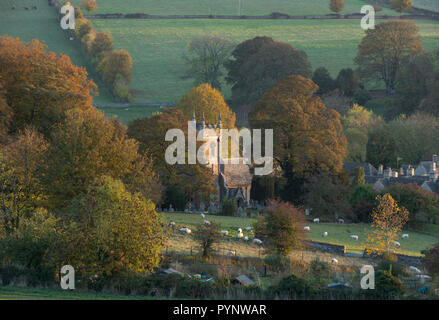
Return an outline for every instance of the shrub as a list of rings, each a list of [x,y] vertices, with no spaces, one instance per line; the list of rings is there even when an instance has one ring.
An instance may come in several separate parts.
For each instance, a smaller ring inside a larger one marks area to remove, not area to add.
[[[290,258],[279,254],[272,254],[265,257],[264,261],[269,270],[272,272],[278,273],[283,272],[289,271],[291,268],[291,262]]]
[[[237,206],[236,201],[235,201],[232,199],[225,199],[224,201],[223,199],[222,208],[220,214],[226,216],[232,216],[236,215],[237,211]]]
[[[365,105],[372,97],[369,92],[369,91],[363,88],[360,88],[356,90],[353,97],[353,102],[358,104],[361,105]]]
[[[310,268],[310,272],[314,279],[318,280],[319,283],[321,280],[328,279],[330,276],[331,269],[329,264],[318,259],[315,259],[311,261]]]
[[[200,244],[201,252],[203,257],[208,257],[212,255],[214,251],[214,244],[219,242],[221,238],[219,227],[213,223],[207,224],[209,225],[204,224],[200,225],[197,229],[194,234],[194,239]]]
[[[375,290],[377,295],[382,298],[394,298],[401,294],[402,290],[402,284],[401,280],[394,276],[388,271],[379,270],[375,274]]]
[[[290,275],[281,279],[277,286],[270,287],[269,291],[272,295],[276,296],[292,298],[303,298],[307,295],[311,294],[312,290],[307,281],[294,275]]]
[[[398,277],[405,274],[404,266],[402,264],[392,261],[386,260],[384,260],[380,262],[377,267],[376,270],[380,270],[389,272],[394,276]]]

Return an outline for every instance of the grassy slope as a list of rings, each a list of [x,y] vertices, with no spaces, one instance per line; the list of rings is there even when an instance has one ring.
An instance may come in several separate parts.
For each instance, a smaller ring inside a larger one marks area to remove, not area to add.
[[[137,106],[128,108],[122,107],[103,107],[98,109],[103,111],[107,117],[119,119],[124,124],[128,125],[130,121],[134,119],[141,118],[149,117],[158,112],[160,112],[160,107],[150,107]]]
[[[92,13],[138,13],[161,14],[205,14],[234,15],[238,15],[238,0],[177,0],[104,0],[98,2],[99,7],[97,11]],[[275,12],[280,12],[295,15],[323,15],[332,13],[329,8],[329,0],[241,0],[241,15],[266,15]],[[360,12],[362,6],[368,4],[364,1],[360,0],[350,0],[346,2],[345,9],[340,13],[344,14]],[[389,9],[384,9],[380,14],[396,15],[395,12]],[[79,5],[81,0],[70,1],[75,5]]]
[[[414,6],[419,8],[439,12],[439,1],[437,0],[413,0],[413,2]]]
[[[48,0],[0,0],[0,35],[6,35],[19,38],[26,42],[36,39],[46,44],[48,50],[69,55],[73,64],[80,66],[86,66],[91,78],[98,84],[100,95],[94,98],[95,103],[109,103],[113,102],[111,96],[106,88],[103,88],[101,83],[93,75],[92,70],[88,65],[87,58],[78,45],[69,40],[67,32],[61,29],[54,7],[48,7]],[[30,7],[35,4],[39,10],[25,10],[24,6]],[[11,9],[14,3],[16,6],[16,10]]]
[[[314,224],[310,222],[311,231],[308,235],[311,240],[341,245],[345,245],[348,252],[362,252],[363,249],[362,244],[366,237],[367,233],[370,229],[369,225],[363,224],[347,224],[343,225],[335,224]],[[437,241],[437,237],[430,234],[424,234],[413,232],[404,232],[409,234],[409,239],[399,240],[401,244],[401,253],[412,255],[420,255],[420,251],[432,247]],[[238,228],[244,228],[253,224],[256,219],[228,217],[208,215],[205,219],[219,224],[222,230],[228,230],[231,238],[236,236]],[[174,221],[179,227],[184,226],[193,227],[199,225],[202,221],[201,217],[197,214],[171,213],[166,213],[165,217],[167,221]],[[358,241],[352,240],[349,236],[353,234],[360,236]],[[243,230],[244,236],[253,237],[253,233]],[[328,237],[322,239],[322,232],[328,232]]]
[[[188,42],[195,37],[208,33],[217,33],[231,38],[239,42],[257,36],[269,36],[279,41],[287,42],[298,48],[306,51],[314,69],[324,65],[335,76],[341,68],[353,67],[353,59],[357,53],[357,47],[365,33],[360,27],[359,21],[349,20],[338,21],[326,20],[215,20],[97,20],[93,21],[97,29],[110,33],[114,38],[116,47],[128,50],[134,59],[133,81],[130,87],[135,90],[133,97],[133,102],[175,102],[192,87],[192,80],[182,80],[181,76],[185,67],[183,56]],[[431,21],[416,21],[420,27],[423,43],[427,49],[439,48],[439,23]],[[230,94],[229,86],[224,86],[223,93],[227,98]]]

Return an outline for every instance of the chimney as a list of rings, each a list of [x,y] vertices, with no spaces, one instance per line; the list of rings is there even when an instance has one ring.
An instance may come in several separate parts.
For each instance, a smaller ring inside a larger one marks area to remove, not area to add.
[[[383,166],[381,163],[378,167],[378,176],[383,176],[383,172],[384,174],[383,170]]]
[[[407,170],[407,176],[411,176],[410,177],[414,176],[415,169],[414,168],[410,166]]]

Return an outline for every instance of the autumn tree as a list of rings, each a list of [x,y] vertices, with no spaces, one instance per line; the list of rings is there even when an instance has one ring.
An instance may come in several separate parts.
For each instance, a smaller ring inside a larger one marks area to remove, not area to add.
[[[293,195],[300,196],[303,180],[317,170],[340,172],[346,153],[346,139],[343,134],[339,115],[336,111],[326,108],[319,97],[313,95],[318,87],[310,80],[297,75],[292,75],[282,80],[273,88],[265,92],[261,99],[255,104],[249,115],[250,127],[254,129],[273,129],[274,138],[273,153],[275,165],[279,165],[281,170],[289,180],[284,193],[289,197]]]
[[[152,170],[152,166],[148,164],[151,158],[143,152],[138,153],[138,143],[126,135],[125,127],[116,120],[106,119],[101,111],[91,110],[86,112],[72,111],[67,114],[66,120],[54,129],[51,139],[51,146],[48,156],[49,168],[45,179],[47,187],[50,191],[52,203],[56,206],[64,206],[66,201],[85,191],[88,185],[100,176],[105,175],[121,180],[127,184],[127,189],[141,191],[147,198],[156,201],[160,201],[160,185],[157,177]],[[129,182],[135,183],[137,186],[130,186]]]
[[[4,143],[6,141],[10,128],[12,124],[13,115],[13,111],[8,104],[6,100],[5,93],[5,91],[1,88],[3,87],[0,81],[0,144]]]
[[[374,128],[369,134],[366,149],[366,161],[370,163],[376,167],[381,164],[387,166],[394,167],[396,164],[396,160],[398,152],[396,142],[391,130],[385,125]]]
[[[437,71],[434,76],[434,77],[430,82],[428,86],[427,93],[426,97],[422,100],[418,108],[421,112],[424,112],[432,114],[438,117],[439,115],[439,71]]]
[[[152,272],[154,268],[158,266],[162,250],[166,240],[164,236],[161,217],[155,210],[155,204],[143,198],[140,194],[128,192],[121,181],[113,179],[107,176],[103,176],[92,182],[86,190],[73,199],[71,206],[72,220],[69,230],[67,247],[63,251],[65,255],[64,261],[68,264],[74,265],[76,272],[81,275],[113,276],[122,274]]]
[[[425,258],[424,256],[423,262],[429,274],[436,278],[439,276],[439,244],[436,244],[434,247],[429,250],[428,249],[425,253]]]
[[[290,75],[300,75],[307,78],[312,77],[312,70],[311,65],[305,52],[297,49],[290,45],[285,43],[275,41],[271,38],[267,37],[258,37],[244,41],[238,45],[232,53],[232,58],[225,64],[228,74],[226,79],[228,83],[232,85],[232,99],[234,107],[244,104],[254,104],[259,100],[265,91],[275,86],[278,81]]]
[[[77,39],[82,40],[83,37],[93,31],[93,27],[91,22],[87,19],[84,18],[80,19],[76,19],[75,22],[75,27],[74,31]]]
[[[304,213],[299,210],[289,203],[273,201],[265,208],[263,215],[260,215],[255,225],[255,232],[264,242],[264,246],[269,253],[280,254],[286,256],[291,253],[293,249],[301,247],[303,238],[305,238],[303,229]]]
[[[92,107],[92,95],[96,92],[97,86],[91,81],[87,79],[88,75],[85,68],[74,66],[68,56],[62,54],[58,56],[53,52],[46,52],[44,45],[37,40],[24,44],[21,40],[3,36],[0,39],[0,77],[3,84],[4,96],[8,105],[13,111],[9,132],[16,133],[29,125],[36,127],[41,132],[47,136],[54,125],[63,121],[66,111],[74,108],[87,109]]]
[[[180,129],[187,138],[187,127],[189,119],[179,110],[174,108],[170,108],[161,113],[148,118],[134,120],[130,124],[127,132],[130,137],[136,139],[140,145],[140,152],[145,152],[151,155],[154,166],[154,171],[158,173],[163,184],[169,189],[173,187],[173,192],[185,195],[186,199],[203,200],[210,201],[210,195],[216,192],[213,182],[213,176],[210,169],[203,165],[197,164],[188,164],[187,159],[185,165],[173,165],[169,164],[165,161],[164,156],[168,147],[172,142],[165,141],[166,132],[171,129]],[[171,203],[175,209],[177,203]]]
[[[344,9],[345,5],[345,1],[343,0],[330,0],[330,2],[329,6],[330,10],[336,13],[338,13],[342,11]]]
[[[390,8],[400,13],[406,12],[410,10],[412,8],[413,4],[412,0],[391,0],[391,4]]]
[[[410,56],[420,52],[424,49],[419,37],[419,29],[417,25],[411,21],[394,20],[381,23],[376,25],[375,29],[368,29],[365,36],[359,46],[359,51],[355,61],[359,68],[359,73],[362,78],[369,80],[380,80],[384,81],[388,93],[394,93],[396,79],[402,63],[407,60]]]
[[[221,241],[221,236],[219,226],[214,223],[208,224],[201,224],[194,233],[194,240],[197,241],[200,247],[202,256],[207,257],[211,256],[214,252],[214,245]]]
[[[34,128],[28,127],[22,131],[7,144],[0,148],[0,224],[6,234],[11,234],[18,228],[21,221],[25,216],[30,214],[38,207],[46,204],[45,190],[42,181],[46,166],[44,159],[49,146],[46,140]]]
[[[403,207],[400,207],[390,194],[386,193],[386,194],[377,196],[378,205],[373,211],[371,216],[372,220],[372,229],[368,235],[366,242],[367,245],[366,250],[370,253],[374,252],[379,254],[386,253],[391,253],[396,249],[394,242],[398,239],[398,235],[402,230],[404,226],[408,221],[409,213],[407,209]]]
[[[188,45],[188,54],[184,57],[188,66],[185,74],[185,78],[193,78],[196,86],[206,83],[219,90],[221,89],[221,82],[223,75],[224,64],[228,59],[235,45],[233,40],[219,35],[209,34],[191,40]]]
[[[89,12],[95,11],[99,8],[98,7],[96,0],[82,0],[81,4],[81,8]]]
[[[113,41],[112,37],[108,34],[104,32],[96,32],[95,35],[93,42],[91,43],[90,52],[89,52],[93,58],[96,63],[99,63],[100,60],[104,58],[105,54],[109,53],[113,48]]]
[[[206,83],[194,88],[193,88],[180,99],[177,105],[177,108],[182,111],[186,118],[191,118],[194,113],[198,121],[201,120],[204,114],[206,123],[217,124],[219,116],[220,114],[223,128],[234,128],[236,116],[234,112],[228,106],[220,92]]]

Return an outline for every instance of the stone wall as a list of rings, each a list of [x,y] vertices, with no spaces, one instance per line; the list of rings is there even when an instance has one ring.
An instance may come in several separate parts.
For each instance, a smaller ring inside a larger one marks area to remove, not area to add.
[[[345,246],[319,242],[306,240],[308,241],[304,241],[304,244],[309,247],[311,247],[320,251],[326,252],[343,255],[345,254]]]

